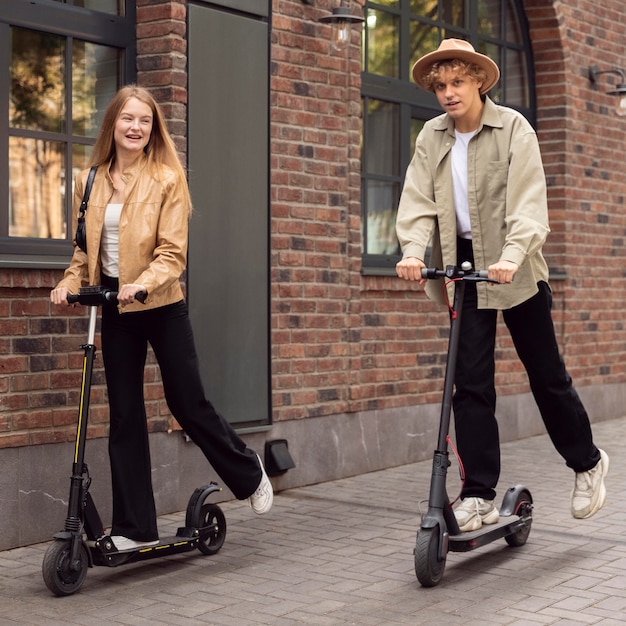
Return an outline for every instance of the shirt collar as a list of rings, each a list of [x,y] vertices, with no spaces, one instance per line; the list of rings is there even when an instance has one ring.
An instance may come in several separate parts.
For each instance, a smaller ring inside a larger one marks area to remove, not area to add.
[[[478,133],[482,130],[483,126],[487,126],[500,129],[503,125],[498,108],[498,107],[489,97],[485,96],[485,103],[482,114],[480,123],[476,133]],[[450,135],[454,136],[454,120],[446,113],[439,116],[433,120],[433,128],[436,130],[447,131]]]

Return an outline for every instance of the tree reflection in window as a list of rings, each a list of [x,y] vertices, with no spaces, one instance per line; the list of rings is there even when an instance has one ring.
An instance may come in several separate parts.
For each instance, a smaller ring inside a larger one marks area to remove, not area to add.
[[[73,181],[76,174],[87,165],[90,147],[94,143],[104,107],[119,85],[119,53],[116,49],[49,33],[12,26],[9,107],[9,189],[8,236],[45,239],[70,239],[72,234],[68,232],[70,219],[69,206],[71,199],[66,197],[66,177]],[[67,64],[67,46],[71,46],[71,64]],[[72,95],[68,101],[67,91]]]

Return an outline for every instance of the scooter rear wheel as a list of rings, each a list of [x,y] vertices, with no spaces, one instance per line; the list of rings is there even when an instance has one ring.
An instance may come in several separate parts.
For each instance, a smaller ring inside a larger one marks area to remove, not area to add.
[[[439,527],[425,529],[420,528],[417,534],[416,544],[414,552],[415,571],[418,580],[423,587],[431,587],[435,586],[442,580],[445,568],[446,559],[439,560],[439,546],[440,536]]]
[[[75,568],[71,568],[70,558],[71,554],[71,540],[55,540],[49,547],[44,556],[42,570],[44,581],[49,590],[57,596],[65,596],[73,594],[80,589],[86,577],[89,564],[89,560],[86,547],[81,544],[78,556],[78,561]]]
[[[224,513],[218,505],[210,503],[206,503],[202,505],[200,513],[200,519],[196,520],[195,527],[199,529],[200,535],[200,539],[198,544],[198,548],[204,555],[212,555],[218,552],[221,548],[225,540],[227,528]]]
[[[517,497],[514,510],[515,514],[525,519],[525,525],[515,533],[505,536],[505,540],[510,547],[520,547],[526,543],[531,530],[532,520],[532,500],[529,493],[523,490]]]

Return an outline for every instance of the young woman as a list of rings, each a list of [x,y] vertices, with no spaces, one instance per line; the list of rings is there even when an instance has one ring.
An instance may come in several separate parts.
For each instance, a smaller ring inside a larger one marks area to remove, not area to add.
[[[82,285],[101,285],[118,291],[119,307],[103,307],[101,332],[103,357],[110,407],[109,451],[112,476],[113,508],[111,536],[119,551],[157,542],[158,537],[143,390],[143,378],[148,343],[152,347],[160,368],[167,405],[174,416],[238,499],[249,498],[253,510],[260,514],[271,510],[273,489],[258,455],[251,451],[205,397],[188,312],[179,281],[186,264],[191,200],[184,170],[179,161],[160,108],[147,90],[131,85],[119,90],[106,110],[89,165],[98,166],[86,214],[86,252],[75,245],[74,254],[61,282],[51,291],[51,300],[55,305],[67,304],[67,293],[77,293]],[[76,177],[74,201],[74,230],[89,171],[85,170]],[[134,300],[139,292],[148,293],[144,304]]]

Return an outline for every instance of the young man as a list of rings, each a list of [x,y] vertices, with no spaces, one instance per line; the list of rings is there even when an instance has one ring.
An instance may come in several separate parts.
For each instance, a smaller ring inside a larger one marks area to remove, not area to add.
[[[499,281],[500,285],[467,283],[453,402],[458,450],[465,468],[465,480],[455,515],[463,532],[498,522],[499,514],[494,502],[500,470],[499,432],[495,415],[496,402],[494,353],[497,315],[500,310],[527,373],[533,395],[553,444],[576,475],[570,510],[574,518],[588,518],[602,508],[606,496],[604,480],[609,467],[609,456],[594,445],[588,416],[577,394],[559,352],[553,326],[547,265],[541,251],[549,232],[545,178],[536,134],[526,119],[516,111],[493,103],[485,94],[497,83],[500,73],[496,64],[463,40],[447,39],[434,51],[419,59],[412,68],[413,78],[419,86],[434,93],[445,114],[427,122],[417,139],[414,156],[407,171],[397,218],[397,233],[404,254],[396,269],[399,277],[424,284],[421,274],[428,244],[433,246],[430,265],[442,268],[469,260],[476,269],[487,269],[490,278]],[[444,302],[440,281],[428,281],[426,292],[433,300]]]

